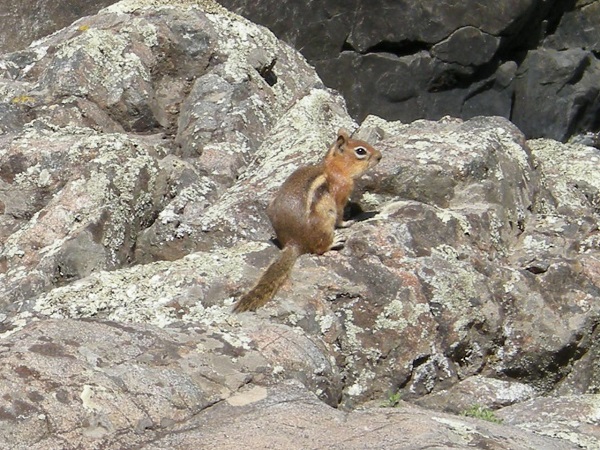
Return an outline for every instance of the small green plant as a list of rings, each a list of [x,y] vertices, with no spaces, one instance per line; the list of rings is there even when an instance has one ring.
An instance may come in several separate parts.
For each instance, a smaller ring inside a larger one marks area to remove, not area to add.
[[[471,417],[495,423],[502,423],[502,419],[498,418],[491,409],[481,405],[476,404],[465,410],[460,414],[463,416]]]
[[[390,392],[387,399],[382,405],[382,407],[397,407],[401,399],[401,393],[398,391],[394,392]]]

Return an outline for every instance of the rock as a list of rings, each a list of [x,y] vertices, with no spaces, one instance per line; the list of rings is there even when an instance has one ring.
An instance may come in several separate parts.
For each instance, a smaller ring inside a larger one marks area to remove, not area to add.
[[[211,331],[210,336],[201,327],[195,326],[162,330],[148,325],[127,325],[114,322],[58,321],[47,320],[32,325],[2,342],[3,349],[11,348],[12,357],[3,358],[4,368],[12,367],[2,383],[3,412],[0,442],[7,443],[13,438],[21,445],[31,445],[36,448],[52,448],[60,442],[87,448],[101,442],[108,448],[120,448],[149,441],[228,398],[231,404],[239,403],[243,393],[233,394],[250,379],[259,382],[261,371],[270,371],[268,360],[247,345],[249,341],[239,341],[243,334]],[[234,362],[226,352],[231,344],[239,352]],[[279,345],[280,357],[293,357],[284,346]],[[51,392],[45,383],[54,380]],[[24,359],[18,355],[28,354]]]
[[[196,448],[198,444],[231,449],[244,436],[246,446],[388,448],[431,442],[441,447],[544,448],[599,447],[594,408],[599,384],[598,346],[600,279],[598,149],[579,144],[527,138],[504,117],[446,118],[402,123],[369,116],[359,125],[349,116],[342,97],[324,86],[304,59],[266,30],[208,1],[126,0],[87,17],[24,50],[1,57],[0,110],[8,114],[0,140],[0,334],[4,382],[0,384],[0,448]],[[345,249],[320,256],[303,255],[274,300],[255,313],[231,314],[232,303],[252,285],[277,252],[265,208],[276,189],[297,166],[320,159],[340,126],[373,144],[384,154],[381,163],[360,180],[347,212],[357,223],[339,232],[346,240]],[[458,68],[454,46],[466,35],[495,34],[468,28],[438,48]],[[520,73],[516,64],[505,63],[495,86],[500,97]],[[572,408],[580,408],[577,426],[564,420]],[[480,420],[445,413],[481,412]],[[428,65],[433,56],[423,51],[415,60]]]
[[[463,115],[467,117],[474,117],[483,112],[487,115],[511,118],[513,98],[513,82],[517,74],[518,67],[515,61],[507,61],[499,66],[495,74],[495,78],[488,83],[480,83],[479,85],[482,89],[473,92],[471,96],[466,99],[462,107]]]
[[[597,52],[600,48],[600,44],[598,31],[595,25],[600,18],[600,5],[597,1],[578,0],[574,9],[565,13],[557,28],[555,33],[548,38],[548,45],[558,50],[563,50],[571,48],[580,48]]]
[[[575,447],[549,438],[534,436],[528,432],[464,418],[426,411],[407,405],[392,409],[378,407],[348,412],[330,408],[316,401],[314,397],[306,394],[296,384],[286,383],[267,390],[262,399],[255,390],[239,394],[245,404],[239,405],[233,398],[216,406],[211,417],[199,417],[192,428],[183,429],[152,444],[146,448],[155,449],[174,447],[193,448],[200,446],[216,449],[236,447],[243,435],[244,445],[249,448],[262,448],[267,447],[296,449],[305,448],[358,449],[369,447],[384,449],[400,448],[418,448],[425,442],[432,447],[465,449],[484,446],[497,449],[525,448],[568,449]]]
[[[457,414],[463,414],[475,405],[491,410],[495,410],[515,404],[519,404],[536,397],[536,390],[527,384],[508,381],[503,381],[475,375],[455,384],[448,389],[440,391],[417,400],[417,404],[433,409],[451,412]]]
[[[198,241],[194,233],[203,234],[203,225],[195,226],[196,216],[234,182],[280,114],[289,108],[294,96],[303,97],[314,88],[325,94],[319,79],[300,56],[257,27],[226,14],[208,16],[195,7],[165,9],[162,14],[149,14],[132,19],[116,6],[61,31],[26,52],[7,55],[7,61],[22,69],[20,80],[7,86],[4,104],[19,106],[27,115],[17,120],[15,127],[29,118],[38,118],[31,130],[6,137],[9,150],[2,155],[4,221],[8,230],[14,230],[14,220],[34,219],[26,229],[6,240],[0,256],[7,281],[1,288],[5,304],[30,294],[28,285],[35,285],[37,291],[83,276],[95,270],[110,269],[137,261],[148,262],[154,258],[175,259],[206,244]],[[259,72],[261,62],[256,53],[277,62],[273,74],[280,74],[272,87]],[[207,116],[197,115],[213,104],[222,111],[216,127],[203,128]],[[155,133],[155,139],[122,136],[104,137],[101,133],[124,132]],[[62,172],[63,161],[74,157],[81,163]],[[123,197],[120,183],[136,187]],[[40,239],[40,229],[50,229],[54,232]],[[180,157],[159,163],[159,159],[170,154]],[[42,253],[29,256],[31,248],[45,249]],[[49,144],[46,136],[55,133],[56,140]],[[51,148],[40,156],[36,147]],[[176,139],[166,139],[174,126]],[[186,86],[186,80],[198,78],[193,86]],[[256,129],[254,133],[243,132],[248,125]],[[216,79],[225,95],[214,86]],[[195,33],[196,40],[189,40],[190,33]],[[85,167],[88,161],[98,167]],[[144,230],[142,237],[130,240]],[[346,124],[351,122],[344,110]]]
[[[62,320],[40,322],[2,342],[3,354],[10,348],[13,357],[3,357],[3,367],[13,369],[6,372],[2,385],[3,413],[0,440],[5,445],[10,442],[40,448],[57,448],[61,445],[88,447],[102,441],[109,446],[130,446],[139,441],[139,436],[155,434],[189,418],[223,399],[227,392],[237,390],[244,382],[246,376],[241,369],[242,364],[256,368],[265,363],[261,359],[241,358],[236,365],[226,356],[218,354],[227,343],[219,338],[205,339],[194,329],[163,331],[149,326]],[[219,368],[213,365],[219,360]]]
[[[15,300],[27,298],[32,294],[88,275],[96,270],[122,267],[130,262],[137,232],[152,222],[163,204],[167,191],[163,172],[157,164],[155,148],[123,135],[99,134],[89,129],[73,127],[57,129],[42,121],[34,121],[20,134],[8,142],[0,156],[3,168],[1,183],[4,187],[0,199],[4,205],[4,216],[17,220],[21,226],[3,242],[0,258],[2,262],[2,305],[6,306]]]
[[[497,413],[498,417],[502,418],[507,424],[514,425],[525,431],[535,429],[538,434],[551,437],[560,435],[564,441],[571,443],[574,448],[594,449],[598,444],[599,435],[597,427],[599,395],[564,396],[559,398],[541,398],[524,402],[517,405],[501,409]],[[585,437],[580,434],[581,430],[585,430]]]
[[[113,3],[115,0],[88,0],[84,1],[74,0],[59,0],[50,4],[39,0],[27,0],[22,2],[6,3],[0,4],[0,15],[3,19],[3,26],[0,32],[0,52],[4,53],[25,48],[33,41],[44,37],[70,24],[77,19],[83,16],[97,13],[100,9]]]
[[[600,40],[597,26],[600,10],[597,1],[564,2],[539,0],[503,1],[483,5],[479,2],[408,2],[380,1],[375,4],[356,0],[340,4],[336,1],[324,2],[318,6],[304,2],[221,0],[222,4],[269,28],[300,51],[312,62],[327,85],[339,90],[347,100],[351,115],[360,121],[372,113],[387,119],[407,122],[424,118],[436,120],[446,115],[468,119],[480,115],[499,115],[514,120],[528,138],[547,137],[564,141],[575,133],[598,130],[597,115],[600,102],[595,89],[599,82],[597,53]],[[586,62],[569,71],[569,76],[561,77],[564,67],[546,54],[553,50],[563,52],[584,52]],[[547,76],[561,78],[557,84],[547,85]],[[512,66],[519,66],[519,80],[513,81],[515,72]],[[556,96],[561,106],[554,108]],[[507,80],[507,67],[511,76]],[[547,56],[540,60],[540,53]]]
[[[597,165],[600,161],[600,152],[596,149],[587,146],[572,144],[558,145],[556,141],[545,139],[529,140],[529,145],[535,154],[543,172],[546,186],[552,195],[553,205],[557,212],[565,216],[586,220],[593,221],[598,211],[600,196],[600,181],[597,176]]]
[[[443,61],[453,63],[457,63],[464,66],[479,66],[490,61],[498,49],[500,41],[500,39],[492,35],[483,32],[477,28],[470,26],[466,26],[455,31],[445,40],[434,45],[431,49],[432,54],[437,58]]]
[[[531,50],[516,73],[514,109],[512,119],[516,125],[520,127],[526,135],[532,138],[546,137],[564,141],[573,134],[597,128],[595,122],[600,108],[597,81],[600,76],[600,63],[590,51],[575,49],[559,51],[549,49]],[[529,105],[537,105],[533,109]]]
[[[594,0],[565,2],[542,0],[503,1],[483,7],[477,2],[400,4],[386,1],[368,5],[356,0],[341,3],[333,1],[314,5],[301,2],[222,0],[222,4],[266,26],[302,52],[315,66],[327,85],[341,91],[354,118],[360,120],[370,114],[376,114],[389,120],[411,121],[423,118],[436,120],[448,114],[466,119],[480,115],[498,115],[514,120],[528,138],[548,137],[564,141],[576,134],[598,131],[597,116],[599,100],[595,90],[599,79],[597,55],[599,38],[596,24],[600,18],[600,8]],[[5,44],[5,50],[22,49],[30,41],[115,1],[82,2],[62,0],[52,7],[18,6],[6,9],[5,15],[19,19],[6,21],[14,25],[0,33],[0,49]],[[172,118],[172,111],[153,104],[157,101],[167,101],[177,105],[177,90],[188,90],[193,79],[186,79],[175,88],[169,82],[160,85],[157,92],[147,91],[139,98],[123,98],[125,104],[113,109],[112,114],[132,113],[128,126],[149,127],[167,123]],[[159,54],[156,63],[180,70],[205,62],[208,35],[203,27],[178,29],[173,16],[170,41],[175,47]],[[544,79],[555,72],[560,77],[562,67],[536,53],[551,51],[587,51],[586,63],[557,85],[546,85]],[[273,60],[269,55],[258,48],[250,58],[257,69],[273,82],[286,71],[270,71]],[[93,56],[93,42],[87,52],[87,56],[118,63],[120,37],[116,35],[113,52]],[[144,74],[135,74],[135,69],[120,77],[121,83],[143,82]],[[75,71],[58,81],[64,84],[81,82],[86,75]],[[171,51],[187,39],[188,50],[175,54]],[[547,99],[556,97],[563,106],[554,110]],[[143,59],[143,45],[128,54]],[[519,66],[520,81],[516,80],[514,66]],[[198,58],[181,58],[187,51]],[[57,16],[67,6],[70,14]],[[162,117],[152,117],[158,111],[162,111]],[[176,98],[166,99],[167,91]],[[88,27],[83,18],[80,27]],[[569,89],[559,89],[566,82]],[[100,89],[96,94],[104,98]]]
[[[45,320],[33,324],[2,342],[3,361],[3,375],[1,409],[0,443],[11,448],[56,449],[67,447],[120,449],[133,447],[152,448],[232,448],[243,437],[248,448],[261,448],[266,445],[281,448],[301,448],[308,444],[329,447],[349,438],[347,434],[366,427],[368,436],[354,437],[346,448],[363,448],[362,438],[383,449],[401,442],[417,442],[425,437],[431,442],[455,441],[459,448],[468,448],[481,439],[495,443],[496,448],[514,448],[519,439],[539,448],[558,449],[572,448],[553,439],[536,436],[528,432],[422,410],[409,406],[392,410],[377,407],[353,412],[344,412],[330,407],[305,390],[302,384],[292,381],[263,386],[255,384],[243,388],[250,374],[270,369],[261,354],[241,341],[235,342],[237,333],[211,331],[199,325],[160,329],[147,325],[141,325],[63,320]],[[231,359],[228,349],[232,343],[239,351],[236,358]],[[281,433],[281,428],[293,424],[292,433]]]

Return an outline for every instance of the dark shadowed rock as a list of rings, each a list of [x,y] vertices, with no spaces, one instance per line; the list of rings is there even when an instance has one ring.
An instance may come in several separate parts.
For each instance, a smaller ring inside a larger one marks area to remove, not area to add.
[[[597,52],[600,48],[599,32],[596,25],[600,19],[600,2],[591,0],[576,0],[574,9],[565,13],[554,34],[548,38],[548,45],[558,50],[563,50],[571,48],[580,48]]]
[[[563,141],[576,132],[598,129],[598,118],[600,110],[600,93],[598,89],[598,80],[600,76],[600,61],[589,51],[577,49],[559,51],[550,49],[531,50],[516,73],[514,109],[512,119],[530,138],[547,137]]]
[[[222,4],[269,28],[300,51],[313,63],[326,84],[341,91],[348,103],[351,114],[360,120],[371,113],[393,120],[411,121],[422,118],[438,119],[446,115],[468,118],[480,115],[498,115],[515,120],[528,137],[549,137],[563,140],[580,131],[597,131],[600,125],[596,119],[600,102],[596,87],[599,83],[598,60],[600,5],[599,1],[505,0],[484,4],[477,1],[458,2],[354,1],[342,2],[334,0],[319,3],[233,0],[221,0]],[[561,78],[562,66],[549,60],[542,66],[530,65],[537,53],[551,50],[585,51],[587,61],[556,85],[547,85],[546,76]],[[524,80],[514,84],[514,66],[519,66]],[[556,96],[560,106],[553,110],[551,104]]]
[[[500,39],[490,34],[486,34],[477,28],[471,26],[467,26],[459,29],[450,35],[447,39],[436,44],[430,49],[434,56],[442,61],[453,63],[457,63],[464,66],[479,66],[488,62],[492,59],[499,47]]]

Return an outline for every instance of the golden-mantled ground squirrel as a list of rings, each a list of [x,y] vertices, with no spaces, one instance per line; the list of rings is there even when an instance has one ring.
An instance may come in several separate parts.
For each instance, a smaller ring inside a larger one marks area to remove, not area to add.
[[[335,226],[342,227],[350,224],[343,221],[344,208],[354,188],[354,181],[381,160],[381,153],[365,142],[350,138],[345,130],[340,129],[336,139],[320,164],[301,167],[291,174],[281,187],[266,210],[282,249],[280,255],[270,264],[257,283],[248,293],[242,296],[233,308],[233,312],[253,311],[268,302],[286,280],[297,258],[304,253],[322,254],[333,248],[341,248],[343,242],[335,240]]]

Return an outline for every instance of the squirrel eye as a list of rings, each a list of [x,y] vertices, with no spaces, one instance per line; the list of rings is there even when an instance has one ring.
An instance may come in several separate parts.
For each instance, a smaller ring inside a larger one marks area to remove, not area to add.
[[[356,147],[355,150],[355,155],[360,159],[364,159],[368,154],[367,149],[363,147]]]

